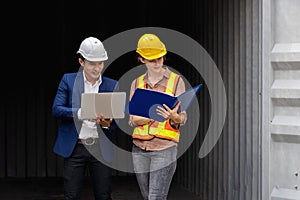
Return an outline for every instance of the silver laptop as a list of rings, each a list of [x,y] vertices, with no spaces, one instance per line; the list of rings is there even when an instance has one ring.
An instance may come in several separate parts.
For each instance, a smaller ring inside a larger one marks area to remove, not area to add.
[[[109,118],[120,119],[125,117],[125,111],[126,93],[124,92],[107,92],[103,93],[83,93],[81,97],[81,119],[94,119],[102,114],[104,115],[104,118]]]

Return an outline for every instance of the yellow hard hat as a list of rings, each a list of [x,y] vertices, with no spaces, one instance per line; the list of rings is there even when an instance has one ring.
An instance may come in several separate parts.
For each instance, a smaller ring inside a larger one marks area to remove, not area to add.
[[[146,59],[150,60],[162,57],[163,56],[167,53],[166,48],[164,44],[156,35],[152,34],[145,34],[141,36],[138,42],[136,52],[141,56]]]

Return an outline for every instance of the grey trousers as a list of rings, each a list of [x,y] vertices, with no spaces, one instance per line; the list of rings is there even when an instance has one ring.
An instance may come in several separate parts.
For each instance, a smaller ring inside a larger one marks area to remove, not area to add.
[[[133,164],[137,179],[142,195],[145,200],[166,200],[167,198],[171,182],[176,169],[177,162],[176,158],[177,154],[177,145],[160,151],[145,151],[134,145],[133,146],[132,150],[133,156]]]

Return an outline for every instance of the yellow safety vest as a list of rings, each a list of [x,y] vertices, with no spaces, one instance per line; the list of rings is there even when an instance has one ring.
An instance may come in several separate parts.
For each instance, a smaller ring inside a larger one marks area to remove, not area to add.
[[[165,120],[164,122],[160,122],[156,121],[152,122],[153,123],[149,122],[144,125],[140,125],[134,128],[133,135],[132,133],[132,138],[137,139],[146,140],[150,140],[156,137],[171,140],[179,143],[180,133],[179,129],[174,128],[170,125],[169,120]],[[175,92],[178,81],[180,76],[177,74],[173,72],[171,72],[166,84],[165,90],[164,92],[175,96]],[[136,79],[136,88],[146,88],[146,81],[144,80],[145,74],[142,75]]]

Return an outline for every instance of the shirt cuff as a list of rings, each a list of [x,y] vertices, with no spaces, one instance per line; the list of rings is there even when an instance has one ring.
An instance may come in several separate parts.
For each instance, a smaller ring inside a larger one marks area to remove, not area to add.
[[[79,108],[77,113],[78,119],[81,119],[81,108]]]

